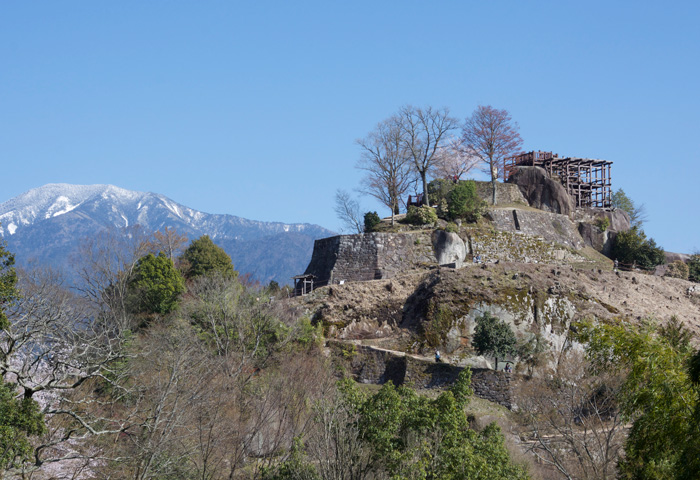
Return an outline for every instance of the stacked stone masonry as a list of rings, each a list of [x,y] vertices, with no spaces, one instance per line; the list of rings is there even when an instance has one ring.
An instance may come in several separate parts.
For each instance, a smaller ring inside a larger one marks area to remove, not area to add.
[[[355,346],[355,352],[351,362],[352,368],[360,382],[374,384],[383,384],[390,381],[395,385],[409,383],[419,388],[443,388],[452,385],[456,380],[463,367],[442,363],[437,363],[398,353],[366,346]],[[504,406],[509,409],[513,407],[511,388],[511,382],[513,374],[481,368],[472,368],[472,381],[471,386],[476,396]]]

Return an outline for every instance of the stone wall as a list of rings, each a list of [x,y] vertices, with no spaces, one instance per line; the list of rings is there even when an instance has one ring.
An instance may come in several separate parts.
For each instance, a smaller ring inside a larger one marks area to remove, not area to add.
[[[520,189],[517,185],[505,183],[497,182],[497,204],[509,204],[520,203],[526,205],[528,204]],[[492,182],[478,181],[475,182],[476,186],[477,195],[489,204],[492,202]]]
[[[480,232],[468,235],[466,241],[471,255],[480,254],[482,263],[492,263],[496,261],[528,263],[567,264],[573,262],[584,262],[585,258],[570,251],[546,242],[542,238],[496,230],[491,232]]]
[[[568,216],[549,212],[518,209],[493,209],[488,212],[496,229],[505,232],[519,232],[527,235],[540,237],[549,242],[556,243],[575,249],[584,248],[584,242],[578,230],[577,226]]]
[[[371,233],[355,235],[345,235],[316,240],[312,258],[305,272],[316,276],[315,285],[320,286],[347,281],[363,281],[392,278],[404,271],[438,264],[438,259],[433,247],[433,231],[430,229],[416,232],[396,233]],[[471,262],[471,255],[480,254],[482,262],[491,263],[497,261],[536,263],[567,264],[573,262],[585,262],[585,258],[563,247],[578,249],[584,247],[584,242],[575,225],[567,216],[537,211],[506,209],[496,209],[489,212],[494,229],[464,229],[460,235],[466,246],[467,262]],[[456,266],[460,266],[462,262],[455,262]]]
[[[352,370],[357,376],[358,381],[363,383],[382,384],[391,381],[396,385],[410,383],[418,388],[430,388],[447,387],[455,382],[463,367],[442,363],[437,363],[406,355],[401,353],[383,350],[368,346],[355,345],[350,361]],[[511,381],[513,374],[481,368],[472,368],[472,387],[476,396],[499,404],[512,409]],[[342,348],[342,344],[335,344],[337,348]]]
[[[336,283],[343,281],[363,281],[393,277],[399,272],[429,264],[436,264],[437,260],[433,251],[431,238],[432,230],[407,233],[370,233],[355,235],[345,235],[316,240],[311,261],[304,274],[316,275],[316,283],[320,285]]]

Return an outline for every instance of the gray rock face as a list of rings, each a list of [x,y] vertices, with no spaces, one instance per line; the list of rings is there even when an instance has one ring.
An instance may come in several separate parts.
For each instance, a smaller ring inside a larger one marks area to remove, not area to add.
[[[630,222],[628,214],[625,211],[618,209],[611,211],[606,211],[598,209],[580,209],[577,213],[578,219],[580,223],[578,229],[586,245],[593,248],[607,256],[611,256],[612,247],[618,232],[630,230]],[[607,218],[609,222],[609,226],[605,231],[601,231],[597,225],[602,218]]]
[[[590,223],[580,223],[578,229],[580,234],[586,245],[591,247],[598,251],[602,252],[607,241],[608,241],[609,231],[602,231],[596,226]]]
[[[565,187],[560,183],[551,179],[543,168],[539,167],[519,167],[515,173],[511,175],[508,181],[517,185],[530,206],[543,210],[564,215],[570,215],[574,209],[572,200],[566,191]]]
[[[456,268],[461,267],[466,255],[466,247],[463,241],[456,233],[448,232],[441,230],[436,230],[432,237],[433,249],[439,265],[449,265],[454,264]]]

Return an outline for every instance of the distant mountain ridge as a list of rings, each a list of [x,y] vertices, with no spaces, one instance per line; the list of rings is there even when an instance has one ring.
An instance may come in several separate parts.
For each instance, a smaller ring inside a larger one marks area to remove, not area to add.
[[[254,278],[264,283],[274,279],[282,284],[289,283],[290,276],[303,272],[311,256],[314,240],[332,235],[332,231],[316,225],[301,223],[266,222],[250,220],[232,215],[204,213],[182,205],[160,194],[127,190],[111,185],[90,185],[48,184],[24,193],[0,204],[0,233],[21,264],[33,259],[41,264],[46,263],[56,267],[66,267],[70,256],[76,249],[81,239],[109,227],[119,228],[139,225],[147,231],[158,231],[170,226],[191,240],[207,234],[232,257],[235,267],[242,273],[251,273]]]

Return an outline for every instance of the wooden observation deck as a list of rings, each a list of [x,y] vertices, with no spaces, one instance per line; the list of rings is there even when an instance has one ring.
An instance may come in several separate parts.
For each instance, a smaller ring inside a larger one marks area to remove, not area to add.
[[[551,152],[531,151],[504,159],[503,170],[504,181],[508,181],[511,175],[521,166],[536,166],[544,168],[552,179],[558,179],[565,187],[575,202],[575,207],[587,207],[607,209],[612,208],[611,177],[611,166],[613,162],[602,160],[571,157],[560,158],[557,154]]]

